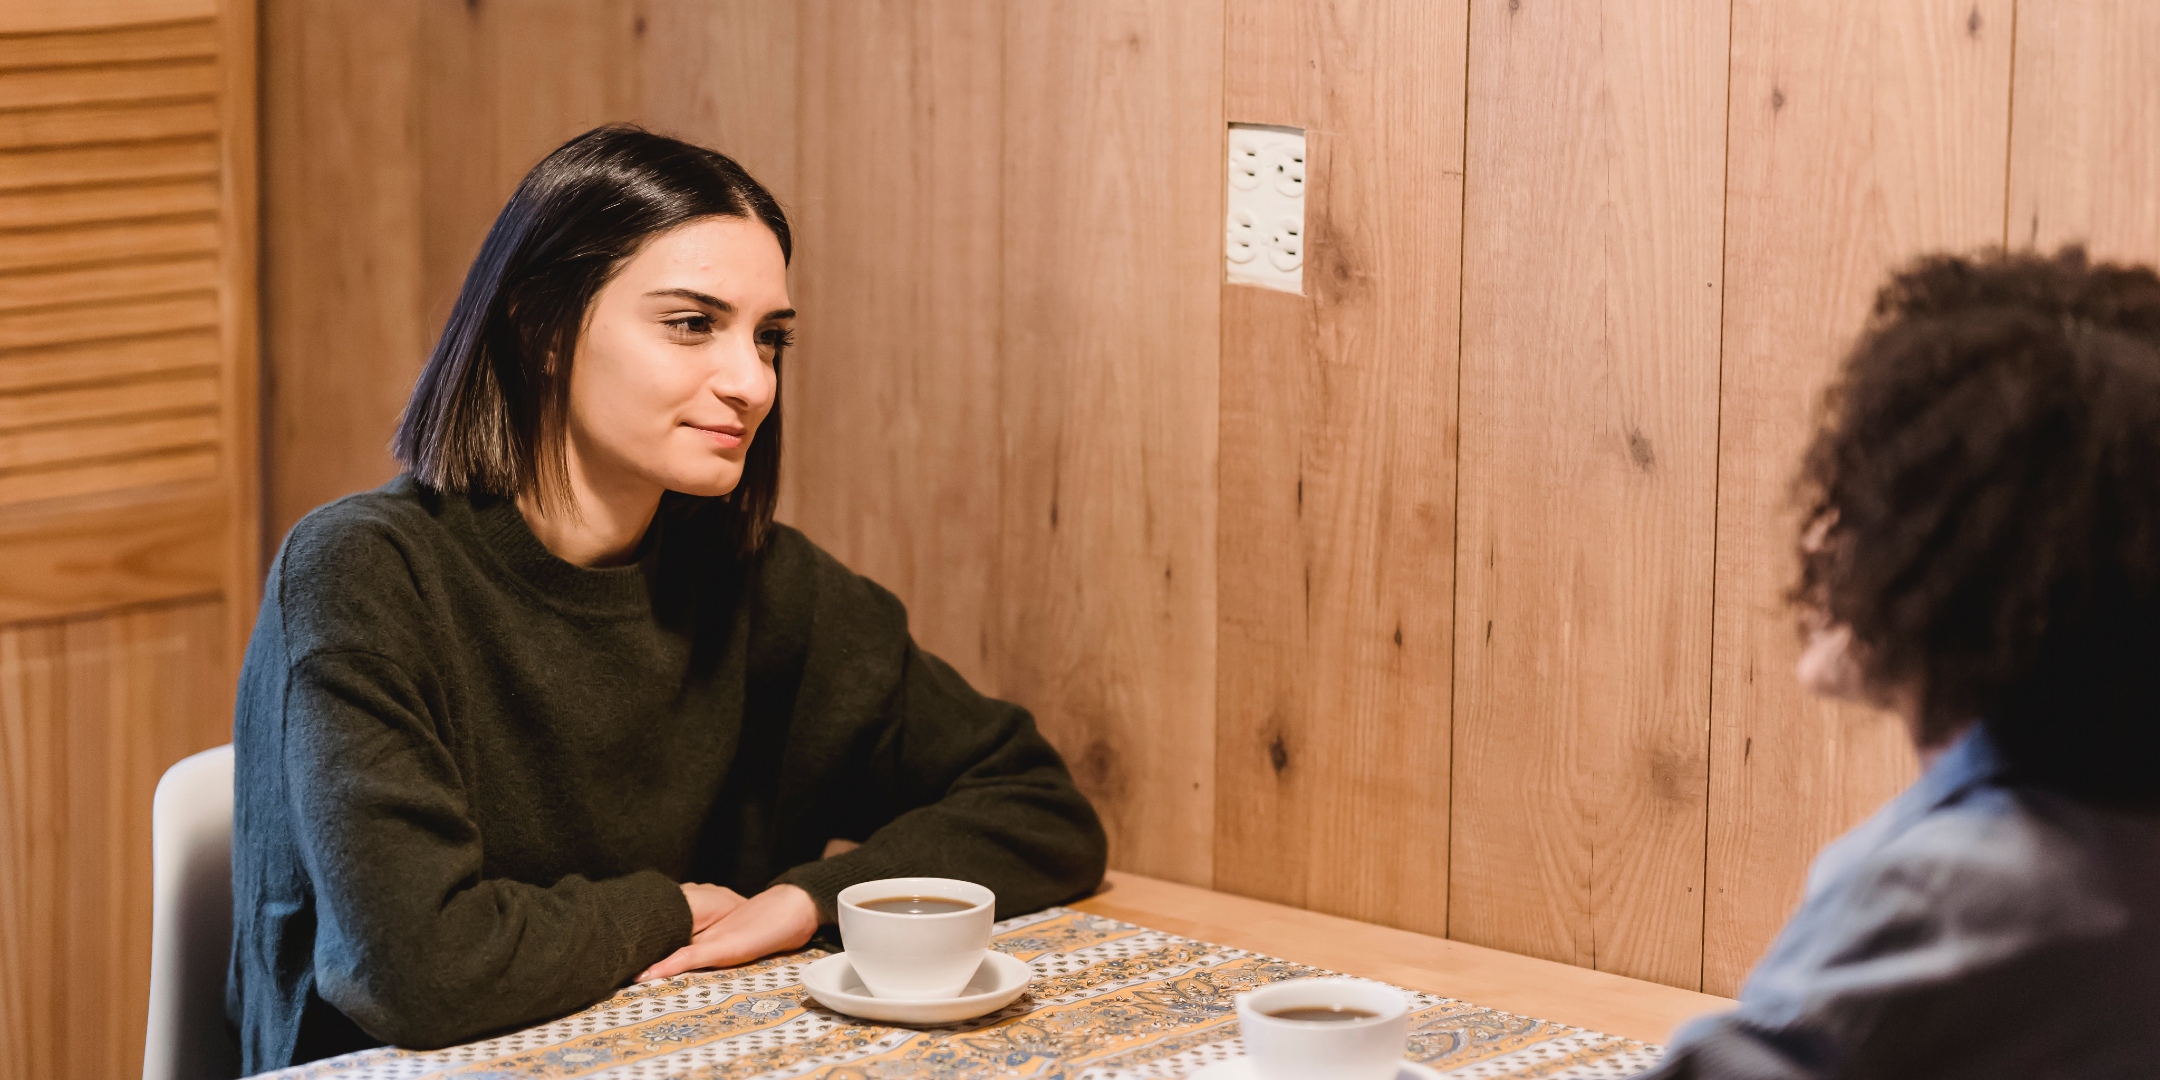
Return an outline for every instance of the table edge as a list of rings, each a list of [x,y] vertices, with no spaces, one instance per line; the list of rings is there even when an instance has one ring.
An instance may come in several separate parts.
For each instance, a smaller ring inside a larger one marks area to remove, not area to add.
[[[1463,1000],[1478,1005],[1647,1042],[1664,1043],[1675,1026],[1690,1017],[1732,1008],[1732,999],[1529,956],[1120,871],[1110,871],[1101,891],[1069,907],[1177,934]]]

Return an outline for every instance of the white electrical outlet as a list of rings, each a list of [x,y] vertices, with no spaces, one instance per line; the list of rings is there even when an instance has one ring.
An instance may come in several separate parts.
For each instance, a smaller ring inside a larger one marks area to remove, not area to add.
[[[1304,211],[1306,179],[1306,143],[1304,130],[1264,125],[1231,124],[1228,133],[1228,191],[1225,230],[1226,279],[1233,283],[1256,285],[1301,294],[1304,256]]]

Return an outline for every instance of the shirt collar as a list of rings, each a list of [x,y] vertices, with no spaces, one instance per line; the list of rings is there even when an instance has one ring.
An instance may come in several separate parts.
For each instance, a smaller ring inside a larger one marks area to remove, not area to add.
[[[1983,724],[1977,722],[1961,735],[1910,785],[1865,822],[1825,848],[1811,868],[1806,893],[1811,897],[1840,880],[1872,853],[1887,845],[1934,811],[1963,797],[1966,793],[2001,776],[2001,759]]]
[[[2002,772],[2002,762],[1983,722],[1976,722],[1947,748],[1913,785],[1913,793],[1924,810],[1932,810],[1956,799],[1974,787],[1997,778]]]
[[[2002,771],[2001,759],[1983,722],[1975,722],[1946,749],[1907,790],[1895,798],[1885,809],[1885,822],[1877,840],[1887,842],[1934,810],[1956,801],[1972,790],[1999,777]]]

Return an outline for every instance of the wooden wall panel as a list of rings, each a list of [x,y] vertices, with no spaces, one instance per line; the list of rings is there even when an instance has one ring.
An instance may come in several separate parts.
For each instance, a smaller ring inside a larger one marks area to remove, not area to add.
[[[2160,6],[2145,0],[2020,0],[2017,9],[2015,96],[2009,173],[2010,199],[2008,242],[2050,250],[2067,242],[2084,241],[2098,258],[2160,264],[2160,85],[2160,70],[2151,61],[2160,47]]]
[[[1004,65],[1002,461],[998,615],[991,666],[998,691],[1031,707],[1102,811],[1120,868],[1198,885],[1211,878],[1215,662],[1216,433],[1222,144],[1222,7],[1213,0],[1153,0],[1114,7],[1075,0],[1006,7]]]
[[[420,9],[417,0],[352,5],[272,1],[264,5],[263,83],[264,363],[269,398],[264,453],[267,465],[265,543],[272,551],[304,512],[337,496],[374,486],[395,472],[386,446],[433,331],[422,319],[420,238],[422,197],[413,115],[419,106],[417,39]]]
[[[1812,699],[1793,679],[1801,643],[1783,594],[1797,574],[1791,480],[1820,413],[1820,395],[1890,268],[1925,250],[1971,250],[2001,241],[2004,186],[1998,167],[2008,148],[2011,3],[1948,0],[1882,6],[1862,0],[1806,5],[1744,0],[1734,10],[1719,500],[1716,638],[1703,990],[1731,996],[1797,902],[1812,855],[1910,781],[1916,766],[1904,726],[1891,716]]]
[[[0,1077],[123,1077],[140,1071],[148,989],[150,913],[150,806],[157,779],[177,759],[229,740],[232,690],[225,604],[212,600],[0,627],[0,867],[0,971],[0,1044],[10,1047]]]
[[[802,11],[802,124],[817,136],[801,143],[794,299],[802,315],[799,346],[787,362],[785,517],[856,570],[898,593],[907,602],[916,639],[987,688],[999,503],[1001,48],[1001,6],[981,0],[897,0],[882,4],[812,3]]]
[[[60,724],[65,663],[62,627],[57,623],[13,624],[0,627],[0,747],[0,857],[8,872],[0,876],[0,968],[9,974],[0,981],[0,1043],[9,1047],[10,1078],[53,1077],[67,1075],[66,1000],[57,990],[65,986],[70,959],[58,944],[64,940],[67,922],[62,867],[70,836],[66,811],[65,733]]]
[[[638,80],[634,59],[636,18],[627,0],[513,0],[472,4],[423,3],[419,11],[416,111],[407,121],[419,130],[415,151],[420,188],[421,320],[425,343],[399,390],[399,406],[440,330],[489,227],[530,167],[570,137],[604,123],[637,119]]]
[[[262,546],[263,495],[262,436],[264,383],[261,344],[260,255],[259,61],[257,53],[260,31],[258,0],[224,0],[218,19],[221,80],[218,99],[220,180],[217,207],[223,235],[215,260],[221,280],[217,296],[219,314],[220,378],[226,397],[219,410],[221,468],[218,480],[224,496],[222,600],[225,620],[225,672],[236,673],[259,605],[263,577]],[[187,488],[161,483],[161,495],[186,496]],[[231,728],[228,708],[221,717],[223,730]]]
[[[1464,259],[1450,927],[1455,938],[1686,987],[1699,981],[1714,510],[1727,5],[1711,0],[1650,5],[1479,1],[1471,13]]]
[[[1447,930],[1447,836],[1454,497],[1454,440],[1467,4],[1407,0],[1351,7],[1240,2],[1230,4],[1225,109],[1228,119],[1308,129],[1305,296],[1239,285],[1223,286],[1220,453],[1216,888],[1440,935]]]
[[[778,192],[798,221],[802,342],[786,377],[791,436],[783,515],[908,600],[921,638],[985,687],[1033,707],[1109,820],[1117,864],[1678,984],[1729,991],[1781,917],[1816,846],[1910,775],[1908,752],[1875,717],[1805,703],[1789,682],[1793,635],[1776,597],[1790,566],[1783,491],[1821,383],[1885,266],[1922,247],[2092,238],[2102,255],[2160,259],[2160,84],[2140,62],[2160,36],[2151,5],[2124,0],[1930,0],[1908,5],[1509,0],[1341,5],[878,0],[877,4],[547,0],[341,5],[275,0],[270,28],[270,329],[279,381],[272,539],[314,503],[387,478],[389,429],[484,230],[524,168],[558,140],[604,119],[635,118],[733,153]],[[18,79],[48,113],[0,116],[0,139],[39,143],[38,183],[117,185],[114,203],[24,181],[0,191],[0,261],[40,267],[47,233],[105,261],[0,277],[0,341],[35,350],[0,363],[0,394],[45,392],[56,371],[143,382],[210,368],[183,282],[202,265],[209,186],[201,109],[175,103],[114,119],[70,103],[79,80]],[[1311,287],[1302,299],[1219,285],[1223,122],[1307,126],[1313,137]],[[56,323],[30,310],[69,296],[174,296],[156,349],[48,340]],[[95,555],[154,588],[198,572],[118,545]],[[30,431],[0,437],[0,461],[50,462],[54,444]],[[165,416],[130,431],[146,447],[189,436]],[[101,144],[156,129],[175,137],[129,156]],[[71,601],[26,595],[17,610],[51,612]]]
[[[628,0],[514,0],[505,3],[439,4],[405,0],[363,6],[279,0],[266,8],[264,126],[272,149],[265,172],[266,360],[273,386],[267,543],[274,547],[298,517],[329,499],[376,486],[396,473],[387,448],[395,423],[489,225],[525,171],[564,139],[603,122],[637,119],[636,16]]]
[[[656,130],[720,150],[738,161],[779,199],[792,216],[805,209],[797,178],[798,86],[805,92],[826,76],[868,85],[887,85],[871,74],[829,68],[815,80],[798,76],[799,66],[830,37],[849,40],[867,35],[889,15],[869,9],[836,23],[834,10],[808,2],[772,3],[767,0],[640,0],[632,15],[641,82],[639,116]],[[961,64],[994,73],[997,68],[994,49],[990,55],[972,54]],[[965,109],[995,102],[994,80],[986,100],[952,103]],[[806,36],[797,25],[815,23],[822,31]],[[836,128],[832,143],[844,142]]]

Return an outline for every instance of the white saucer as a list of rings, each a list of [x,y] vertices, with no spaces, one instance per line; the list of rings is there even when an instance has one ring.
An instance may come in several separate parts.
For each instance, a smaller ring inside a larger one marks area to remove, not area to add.
[[[1212,1065],[1188,1075],[1187,1080],[1252,1080],[1256,1077],[1250,1058],[1237,1058]],[[1396,1080],[1440,1080],[1441,1074],[1429,1066],[1405,1060],[1397,1074]]]
[[[801,982],[812,997],[834,1011],[863,1019],[917,1025],[949,1024],[978,1017],[1005,1007],[1024,993],[1034,973],[1028,964],[1003,953],[988,949],[983,963],[959,997],[940,999],[896,999],[871,997],[843,951],[816,961],[802,970]]]

